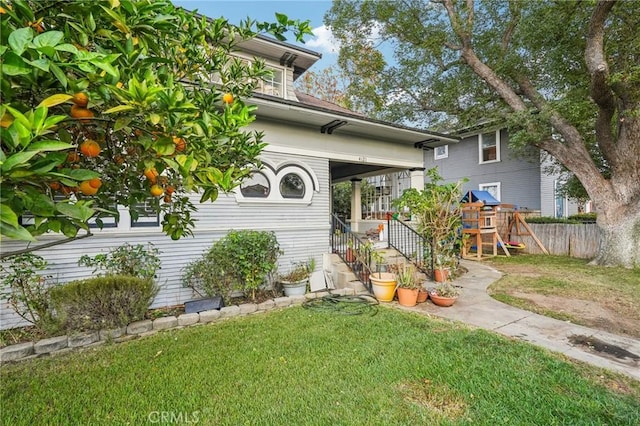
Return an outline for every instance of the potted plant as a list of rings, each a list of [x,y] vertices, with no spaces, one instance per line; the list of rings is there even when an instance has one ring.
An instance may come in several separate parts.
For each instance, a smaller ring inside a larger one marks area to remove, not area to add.
[[[429,242],[434,280],[436,274],[440,275],[448,268],[449,275],[457,268],[456,255],[459,250],[461,239],[459,232],[462,226],[461,206],[460,201],[462,194],[461,188],[465,180],[449,183],[441,183],[442,179],[435,167],[427,171],[427,175],[432,182],[427,183],[422,191],[411,189],[405,191],[401,197],[393,203],[397,208],[408,208],[417,222],[417,231]]]
[[[370,274],[370,278],[375,298],[382,302],[391,302],[394,297],[397,285],[396,274],[391,272],[382,272],[381,269],[385,262],[384,256],[383,256],[378,252],[372,251],[371,256],[376,265],[376,272]]]
[[[304,295],[307,291],[309,283],[309,278],[315,267],[315,259],[311,258],[309,260],[302,262],[295,262],[288,272],[280,275],[278,280],[282,287],[286,296]]]
[[[447,282],[439,284],[429,292],[429,296],[435,305],[444,307],[448,307],[454,304],[460,294],[460,290],[458,288]]]
[[[409,264],[398,268],[397,277],[397,291],[398,301],[400,305],[411,307],[417,304],[418,293],[421,285],[417,279],[415,267]]]

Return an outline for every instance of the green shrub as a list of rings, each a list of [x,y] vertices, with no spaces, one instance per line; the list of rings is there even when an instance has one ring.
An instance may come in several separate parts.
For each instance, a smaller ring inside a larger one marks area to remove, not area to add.
[[[183,279],[184,285],[193,289],[200,294],[204,293],[208,296],[221,295],[227,303],[233,291],[240,290],[255,300],[255,292],[265,281],[268,275],[277,270],[277,259],[281,252],[274,232],[246,230],[230,230],[226,236],[215,242],[209,251],[203,255],[201,259],[190,263],[184,270]]]
[[[568,219],[570,220],[577,221],[581,223],[595,223],[597,218],[597,214],[594,212],[590,213],[581,213],[569,216]]]
[[[160,251],[150,242],[146,248],[143,244],[131,245],[127,243],[116,248],[112,249],[106,254],[102,253],[92,257],[84,254],[78,261],[79,266],[94,267],[94,273],[99,270],[103,270],[106,274],[123,275],[128,275],[145,279],[148,278],[152,279],[156,277],[156,272],[160,267],[161,262],[159,256]]]
[[[53,288],[51,292],[52,302],[62,327],[68,330],[77,331],[107,329],[121,327],[135,321],[143,319],[147,310],[158,290],[152,279],[146,279],[124,275],[108,275],[89,279],[76,281]]]
[[[23,319],[34,325],[39,332],[46,334],[55,331],[57,326],[52,314],[50,300],[51,277],[41,274],[48,266],[47,261],[41,257],[33,254],[28,253],[8,257],[0,266],[0,271],[2,275],[0,291],[0,296],[8,301],[9,306]]]
[[[538,217],[530,217],[532,216],[526,217],[526,223],[545,224],[559,223],[564,224],[577,224],[581,222],[574,220],[570,220],[566,218],[544,217],[546,216]]]

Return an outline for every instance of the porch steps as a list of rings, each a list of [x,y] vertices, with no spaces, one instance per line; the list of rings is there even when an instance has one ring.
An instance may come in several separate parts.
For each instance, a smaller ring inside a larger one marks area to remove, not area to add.
[[[337,254],[329,254],[329,269],[326,271],[331,274],[332,281],[336,289],[348,288],[353,289],[356,294],[368,294],[368,291],[362,282],[358,280],[354,272],[342,260]],[[385,259],[385,263],[389,265],[396,265],[400,267],[408,263],[408,260],[394,249],[380,248],[375,250],[381,253]],[[422,273],[418,273],[420,279],[425,280],[428,278]]]

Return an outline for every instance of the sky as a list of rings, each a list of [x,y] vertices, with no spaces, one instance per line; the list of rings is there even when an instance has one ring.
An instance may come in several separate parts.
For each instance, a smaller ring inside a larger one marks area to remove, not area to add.
[[[303,47],[322,54],[322,59],[315,64],[312,69],[316,72],[337,62],[337,43],[332,40],[331,33],[323,24],[324,13],[331,7],[332,1],[314,0],[172,0],[173,4],[188,10],[197,10],[200,14],[210,17],[218,17],[223,16],[233,24],[237,24],[248,17],[260,21],[275,21],[275,12],[283,13],[291,19],[298,19],[302,21],[309,20],[315,36],[307,39]],[[287,35],[289,43],[296,44],[293,35]]]

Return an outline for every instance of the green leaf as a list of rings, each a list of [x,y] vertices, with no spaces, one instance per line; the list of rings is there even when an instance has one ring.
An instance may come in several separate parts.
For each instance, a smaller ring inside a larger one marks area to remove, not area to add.
[[[45,141],[40,141],[32,143],[28,146],[28,150],[47,151],[57,151],[69,149],[73,148],[73,145],[67,143],[54,140],[43,140]]]
[[[31,73],[31,68],[27,65],[21,57],[12,52],[8,52],[3,58],[3,61],[1,67],[3,74],[11,76],[23,75]]]
[[[44,106],[49,107],[61,104],[73,98],[73,96],[72,95],[62,94],[58,94],[50,96],[42,101],[38,106],[39,107]]]
[[[121,105],[114,107],[107,110],[102,113],[109,114],[118,112],[134,110],[135,109],[133,106],[129,105]]]
[[[55,46],[60,43],[64,37],[63,33],[59,31],[47,31],[37,36],[33,40],[33,45],[37,48],[49,46],[51,47]]]
[[[31,197],[32,202],[28,209],[35,215],[45,217],[52,217],[55,213],[55,205],[50,198],[43,194],[37,194]]]
[[[9,205],[4,204],[0,204],[0,221],[5,223],[16,228],[20,226],[18,220],[18,216]]]
[[[61,51],[68,52],[73,54],[77,54],[78,50],[74,45],[66,43],[64,43],[56,46],[53,48],[57,51]]]
[[[66,174],[71,178],[78,181],[82,181],[91,179],[102,176],[99,173],[91,170],[83,169],[72,169]]]
[[[66,88],[68,84],[68,81],[65,74],[64,73],[56,64],[52,63],[50,65],[50,70],[62,85]]]
[[[78,229],[73,223],[66,221],[65,221],[62,226],[62,231],[65,236],[69,238],[73,238],[77,235]]]
[[[95,60],[90,63],[103,70],[110,75],[118,79],[120,75],[117,69],[115,68],[109,63],[102,61]]]
[[[83,214],[82,210],[79,206],[75,204],[65,203],[57,203],[56,208],[59,212],[65,216],[75,219],[79,220],[83,220]]]
[[[21,226],[15,227],[8,225],[4,222],[0,222],[0,234],[11,239],[27,241],[36,242],[36,240],[25,228]]]
[[[46,58],[42,58],[34,61],[29,61],[25,60],[25,62],[45,72],[49,72],[50,61]]]
[[[9,45],[15,54],[20,55],[24,52],[27,45],[33,38],[33,30],[29,27],[25,27],[14,31],[9,35],[8,40]]]
[[[38,153],[38,151],[22,151],[24,152],[19,152],[9,156],[6,161],[2,165],[1,170],[5,173],[11,171],[13,168],[21,166],[26,165],[30,159]]]
[[[113,127],[114,131],[117,131],[127,126],[128,126],[131,121],[131,117],[121,117],[117,119],[116,120]]]

